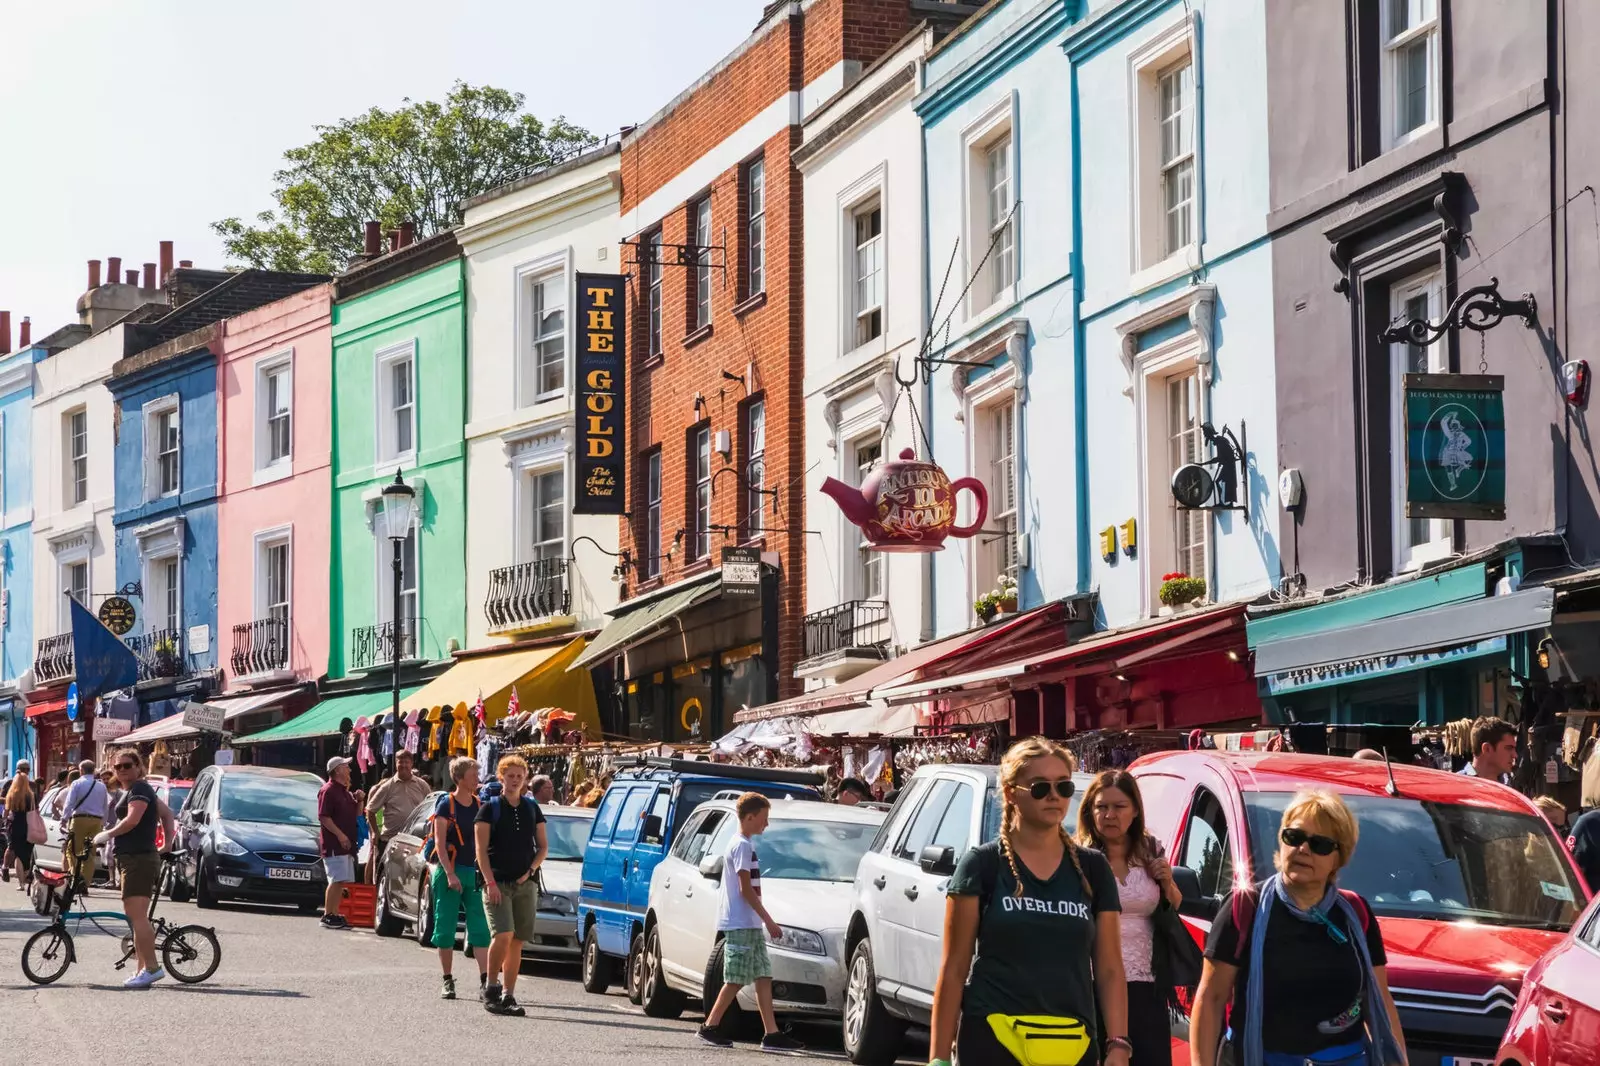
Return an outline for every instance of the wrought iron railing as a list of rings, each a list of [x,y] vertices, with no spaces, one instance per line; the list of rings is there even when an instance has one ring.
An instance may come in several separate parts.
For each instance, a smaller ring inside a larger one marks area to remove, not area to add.
[[[491,571],[489,588],[485,603],[485,612],[491,627],[497,629],[536,622],[551,617],[567,615],[570,611],[571,596],[568,580],[568,559],[564,557],[523,563]]]
[[[67,633],[43,638],[36,642],[36,652],[33,669],[36,683],[47,683],[74,675],[74,649],[72,635]]]
[[[391,622],[352,629],[350,665],[352,669],[367,669],[392,663],[395,655],[395,627]],[[402,632],[400,656],[403,661],[417,659],[419,618],[406,616],[402,621]]]
[[[180,678],[188,675],[187,657],[185,653],[183,630],[161,629],[125,638],[128,646],[133,652],[139,664],[138,674],[141,681]]]
[[[870,650],[882,652],[887,648],[891,637],[887,602],[879,600],[856,600],[806,615],[803,620],[803,658],[806,659],[847,650]]]
[[[237,677],[251,677],[286,668],[289,658],[288,621],[274,616],[249,622],[233,625],[233,644],[231,658],[232,672]]]

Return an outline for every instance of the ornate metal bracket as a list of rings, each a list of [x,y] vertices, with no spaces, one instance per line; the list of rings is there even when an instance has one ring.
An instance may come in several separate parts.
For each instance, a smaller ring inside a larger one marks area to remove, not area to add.
[[[642,236],[620,242],[624,247],[632,249],[633,258],[623,264],[630,267],[667,266],[690,268],[700,266],[699,258],[701,253],[707,253],[705,266],[722,271],[726,270],[726,248],[722,245],[708,245],[702,246],[690,243],[651,242]],[[652,248],[659,248],[662,254],[658,257],[653,253]]]
[[[1420,317],[1393,323],[1379,335],[1384,343],[1406,343],[1418,346],[1427,346],[1450,330],[1470,329],[1480,333],[1489,330],[1508,317],[1518,317],[1531,329],[1536,323],[1536,302],[1532,293],[1525,293],[1518,300],[1506,300],[1499,292],[1498,279],[1491,277],[1489,284],[1470,288],[1458,295],[1437,324]]]

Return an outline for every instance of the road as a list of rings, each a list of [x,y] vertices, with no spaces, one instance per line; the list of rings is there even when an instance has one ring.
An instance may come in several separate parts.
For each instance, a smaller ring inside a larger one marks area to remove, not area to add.
[[[476,965],[470,959],[456,959],[464,999],[440,1001],[437,957],[408,939],[379,939],[370,930],[329,931],[290,910],[234,904],[207,911],[162,901],[159,911],[178,924],[197,921],[215,928],[224,952],[218,973],[204,985],[182,986],[168,978],[145,993],[120,988],[129,971],[114,971],[117,941],[89,930],[77,938],[78,961],[56,985],[36,987],[23,978],[19,959],[26,938],[43,923],[11,882],[0,887],[0,1061],[110,1061],[122,1066],[169,1066],[173,1062],[249,1064],[328,1059],[378,1063],[501,1061],[514,1052],[534,1052],[540,1061],[586,1066],[605,1064],[771,1063],[748,1043],[730,1051],[706,1047],[696,1039],[697,1013],[676,1021],[649,1020],[618,991],[599,997],[582,991],[575,966],[526,963],[516,994],[529,1013],[524,1020],[491,1016],[474,999]],[[797,1027],[796,1035],[816,1048],[813,1059],[841,1061],[836,1023]],[[90,897],[93,909],[120,910],[115,896],[101,888]],[[904,1062],[917,1062],[918,1040],[911,1039]]]

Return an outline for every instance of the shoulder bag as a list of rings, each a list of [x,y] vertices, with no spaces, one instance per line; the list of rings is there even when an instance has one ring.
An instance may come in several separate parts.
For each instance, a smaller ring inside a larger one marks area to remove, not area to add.
[[[44,845],[48,838],[46,826],[41,814],[37,806],[30,806],[27,815],[27,840],[30,845]]]

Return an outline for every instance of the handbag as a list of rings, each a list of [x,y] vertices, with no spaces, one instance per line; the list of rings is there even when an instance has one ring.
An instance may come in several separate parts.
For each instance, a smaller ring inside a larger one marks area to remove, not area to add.
[[[32,808],[27,813],[27,840],[30,845],[44,845],[48,839],[46,826],[41,814],[37,808]]]
[[[1153,933],[1154,963],[1162,985],[1170,992],[1180,989],[1192,990],[1198,986],[1204,962],[1203,952],[1176,911],[1164,897],[1151,918]]]

